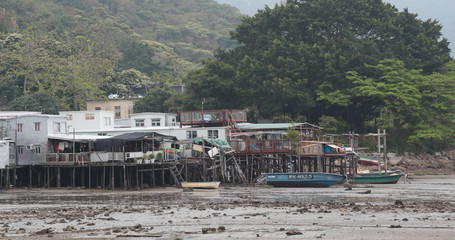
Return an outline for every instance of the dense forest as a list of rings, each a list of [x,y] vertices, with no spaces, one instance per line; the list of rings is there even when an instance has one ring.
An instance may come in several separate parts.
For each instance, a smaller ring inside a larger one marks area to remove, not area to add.
[[[110,94],[116,94],[122,97],[133,96],[133,89],[143,87],[149,84],[182,85],[182,78],[191,70],[200,67],[202,59],[213,57],[213,52],[218,48],[228,49],[237,46],[236,42],[230,38],[229,34],[241,20],[241,16],[235,8],[225,5],[221,5],[212,0],[196,0],[174,1],[146,0],[141,1],[125,0],[44,0],[40,1],[28,0],[0,0],[0,103],[1,109],[31,110],[37,107],[66,110],[77,110],[84,109],[86,99],[105,97]],[[50,100],[37,104],[33,103],[33,99]],[[59,105],[57,109],[54,105],[56,101]]]
[[[135,105],[135,112],[152,111],[174,112],[200,109],[202,100],[206,109],[249,109],[249,121],[261,119],[316,123],[324,127],[326,132],[339,133],[350,131],[361,133],[374,132],[378,128],[386,129],[390,133],[388,139],[391,151],[436,151],[454,147],[455,101],[455,63],[451,57],[447,39],[441,37],[441,25],[435,20],[420,20],[416,15],[406,10],[402,11],[380,0],[289,0],[284,4],[265,8],[253,16],[241,16],[235,8],[209,0],[192,0],[170,1],[149,0],[133,1],[113,0],[75,1],[67,0],[19,1],[8,0],[0,2],[0,100],[3,108],[13,110],[38,110],[50,113],[60,110],[83,110],[87,99],[115,94],[125,98],[133,95],[133,89],[154,83],[169,85],[186,84],[187,92],[176,93],[164,88],[154,88]]]

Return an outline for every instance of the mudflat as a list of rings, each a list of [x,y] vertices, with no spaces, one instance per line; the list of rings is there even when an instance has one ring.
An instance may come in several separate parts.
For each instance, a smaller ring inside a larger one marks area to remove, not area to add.
[[[132,239],[278,239],[282,238],[311,239],[453,239],[455,231],[455,175],[446,176],[420,176],[412,179],[400,180],[397,184],[375,185],[339,185],[328,188],[279,188],[262,185],[243,187],[222,185],[219,189],[186,191],[171,187],[129,191],[109,191],[93,189],[19,189],[0,192],[0,237],[11,239],[78,239],[82,238],[105,239],[109,238]]]

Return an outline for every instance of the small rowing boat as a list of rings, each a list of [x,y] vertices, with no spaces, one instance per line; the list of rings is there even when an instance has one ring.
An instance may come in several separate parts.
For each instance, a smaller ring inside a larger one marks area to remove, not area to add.
[[[181,182],[181,187],[184,188],[194,188],[211,189],[216,189],[219,187],[220,183],[219,181],[215,181],[211,182]]]

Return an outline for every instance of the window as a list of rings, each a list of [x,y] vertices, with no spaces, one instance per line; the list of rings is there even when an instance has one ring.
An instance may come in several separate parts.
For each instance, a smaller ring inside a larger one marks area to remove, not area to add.
[[[104,117],[104,122],[105,126],[111,126],[111,118],[109,117]]]
[[[94,114],[92,113],[89,113],[85,114],[85,120],[94,120],[95,118],[94,119]]]
[[[186,131],[187,135],[187,139],[190,139],[197,138],[197,131]]]
[[[37,154],[41,153],[41,149],[39,145],[36,145],[34,146],[35,150],[36,155]]]
[[[137,127],[144,127],[145,126],[144,121],[144,119],[137,119],[135,120],[136,126]]]
[[[211,138],[218,138],[218,130],[208,130],[208,137]]]
[[[115,118],[120,118],[121,116],[120,106],[115,106]]]
[[[57,122],[55,123],[54,124],[54,133],[60,133],[61,131],[61,123]]]
[[[35,125],[35,132],[39,132],[40,130],[40,122],[36,122],[34,123]]]
[[[160,119],[151,119],[151,126],[160,126]]]
[[[72,114],[67,114],[66,117],[67,120],[72,120],[73,118]]]
[[[17,127],[17,132],[22,132],[23,130],[23,124],[18,124]]]
[[[101,110],[101,107],[95,107],[95,110]]]
[[[174,118],[172,118],[172,126],[176,126],[176,119]]]
[[[24,152],[24,147],[22,146],[18,146],[17,149],[18,154],[23,154]]]

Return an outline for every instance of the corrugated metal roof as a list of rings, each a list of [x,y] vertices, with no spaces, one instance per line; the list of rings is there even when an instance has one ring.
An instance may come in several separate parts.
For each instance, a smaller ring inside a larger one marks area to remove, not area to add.
[[[265,129],[273,129],[286,130],[290,127],[295,127],[306,124],[310,125],[314,127],[318,127],[317,126],[312,124],[306,123],[264,123],[262,124],[245,124],[239,125],[239,129],[243,130],[258,129],[256,130]]]

